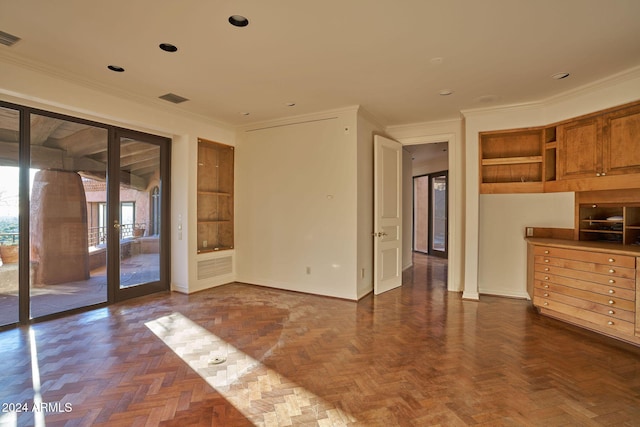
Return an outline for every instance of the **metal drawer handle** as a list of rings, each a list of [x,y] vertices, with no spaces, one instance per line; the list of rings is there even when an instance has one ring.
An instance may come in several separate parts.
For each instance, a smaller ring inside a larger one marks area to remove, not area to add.
[[[615,259],[611,258],[610,258],[607,260],[611,263],[615,262]]]
[[[610,279],[609,282],[611,284],[615,283],[615,280],[614,279]]]
[[[546,284],[545,283],[544,288],[548,288],[547,289],[550,287],[548,286],[550,285]]]
[[[544,304],[544,306],[548,306],[548,302],[544,302],[543,306]]]
[[[549,259],[545,259],[544,262],[547,263],[549,262]]]
[[[614,322],[612,321],[608,321],[608,325],[614,325]]]
[[[610,300],[607,302],[611,305],[615,304],[615,301],[614,300]]]
[[[615,273],[615,270],[613,269],[609,269],[609,273]]]
[[[609,292],[609,294],[614,294],[615,292],[615,290],[611,289],[607,292]]]
[[[614,313],[615,315],[615,311],[613,310],[609,310],[608,313],[609,314],[613,315]]]
[[[544,251],[545,254],[549,254],[549,251],[547,250]]]
[[[544,271],[549,271],[550,270],[547,266],[546,268],[545,266]]]
[[[545,276],[544,280],[549,280],[549,276]]]

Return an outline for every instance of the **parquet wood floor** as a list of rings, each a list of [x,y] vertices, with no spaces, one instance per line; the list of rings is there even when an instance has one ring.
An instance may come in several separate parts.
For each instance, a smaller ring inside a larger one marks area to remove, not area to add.
[[[19,414],[0,413],[0,425],[93,426],[341,426],[465,426],[640,426],[640,349],[538,315],[526,301],[484,296],[478,302],[461,300],[460,294],[445,292],[446,261],[417,255],[414,268],[406,272],[402,288],[353,302],[234,283],[192,295],[171,294],[153,295],[85,313],[0,333],[0,404],[28,404],[28,412]],[[32,412],[33,401],[52,405],[44,412]],[[215,356],[226,359],[223,364],[210,363]]]

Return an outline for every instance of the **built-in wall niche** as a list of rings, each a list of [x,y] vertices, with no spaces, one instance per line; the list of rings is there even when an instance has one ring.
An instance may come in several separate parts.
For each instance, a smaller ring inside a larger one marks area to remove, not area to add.
[[[202,253],[222,250],[233,249],[234,245],[234,147],[199,138],[198,143],[197,213],[197,253]]]
[[[577,211],[577,223],[578,239],[585,241],[598,241],[616,243],[627,245],[640,245],[640,190],[619,190],[607,192],[600,191],[592,192],[576,193]]]

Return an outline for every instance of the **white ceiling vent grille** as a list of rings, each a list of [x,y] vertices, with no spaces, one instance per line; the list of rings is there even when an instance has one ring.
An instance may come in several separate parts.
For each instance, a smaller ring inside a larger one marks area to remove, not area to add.
[[[11,34],[1,31],[0,32],[0,44],[11,47],[12,46],[20,40],[22,40],[20,38]]]
[[[159,97],[159,98],[175,104],[178,104],[190,100],[188,99],[172,93],[168,93]]]
[[[232,265],[232,256],[228,256],[226,257],[216,258],[208,260],[199,261],[197,264],[197,276],[198,280],[206,279],[231,274],[233,270]]]

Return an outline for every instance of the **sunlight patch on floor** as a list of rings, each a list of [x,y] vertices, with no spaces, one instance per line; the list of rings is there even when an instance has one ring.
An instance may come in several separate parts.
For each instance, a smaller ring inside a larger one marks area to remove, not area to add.
[[[264,426],[287,426],[315,422],[320,426],[344,426],[357,422],[355,418],[325,401],[304,388],[294,383],[190,320],[179,313],[174,313],[144,324],[183,360],[255,425]],[[225,359],[223,363],[216,364],[216,358]]]

